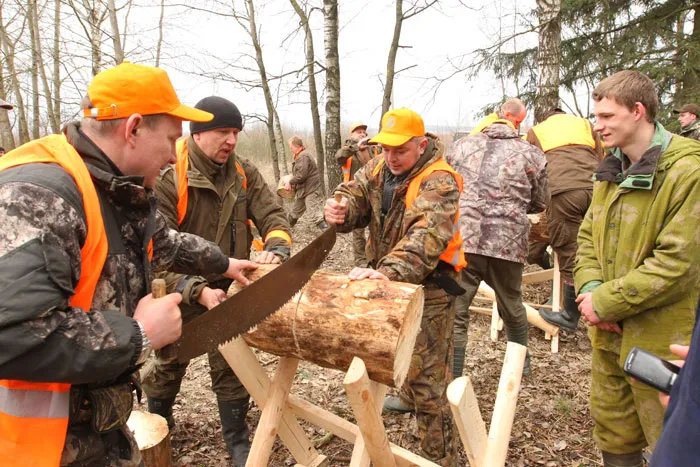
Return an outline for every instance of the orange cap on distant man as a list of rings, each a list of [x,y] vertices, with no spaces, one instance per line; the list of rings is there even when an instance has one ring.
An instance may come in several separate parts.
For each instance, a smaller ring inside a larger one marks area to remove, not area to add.
[[[407,108],[400,108],[387,111],[382,118],[382,127],[380,132],[369,141],[375,143],[391,146],[401,146],[412,138],[425,135],[425,129],[423,120],[419,114]]]
[[[367,130],[368,126],[365,124],[361,122],[354,122],[350,127],[350,133],[352,133],[356,130],[360,128],[362,128],[365,130]]]
[[[93,108],[83,110],[84,117],[92,117],[98,120],[109,120],[126,118],[133,114],[149,115],[160,114],[168,114],[186,121],[207,122],[213,119],[213,114],[191,107],[182,105],[166,72],[160,68],[123,62],[124,63],[98,73],[93,79],[87,90],[87,94],[92,104]]]

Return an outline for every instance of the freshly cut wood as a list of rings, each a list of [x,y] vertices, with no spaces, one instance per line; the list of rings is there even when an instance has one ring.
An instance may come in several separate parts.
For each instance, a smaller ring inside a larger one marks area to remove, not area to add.
[[[321,271],[317,271],[305,287],[284,306],[242,337],[248,344],[266,352],[285,357],[293,357],[314,363],[323,367],[347,371],[354,357],[364,360],[370,379],[389,386],[400,387],[408,371],[423,312],[423,290],[421,286],[398,282],[373,280],[351,281],[346,275]],[[273,269],[275,265],[262,265],[248,275],[253,282]],[[240,286],[235,282],[229,290],[229,296],[239,290]]]
[[[133,410],[126,424],[134,434],[135,438],[146,467],[172,467],[172,460],[170,437],[167,422],[164,418],[158,415],[146,412]]]

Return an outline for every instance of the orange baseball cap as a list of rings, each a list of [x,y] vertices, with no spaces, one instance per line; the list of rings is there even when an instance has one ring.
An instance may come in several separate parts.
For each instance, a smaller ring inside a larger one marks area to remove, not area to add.
[[[119,65],[101,72],[94,77],[86,92],[94,108],[83,109],[84,116],[95,118],[99,120],[109,120],[125,118],[137,113],[143,115],[168,114],[186,121],[207,122],[213,119],[213,114],[181,104],[169,78],[166,72],[160,68],[123,62]]]
[[[423,120],[419,114],[407,108],[400,108],[387,111],[382,118],[382,127],[380,132],[369,142],[383,144],[389,146],[401,146],[412,138],[425,135],[425,129]]]
[[[360,128],[364,128],[365,130],[367,129],[367,125],[361,122],[354,122],[350,127],[350,131],[348,132],[352,133],[356,130]]]

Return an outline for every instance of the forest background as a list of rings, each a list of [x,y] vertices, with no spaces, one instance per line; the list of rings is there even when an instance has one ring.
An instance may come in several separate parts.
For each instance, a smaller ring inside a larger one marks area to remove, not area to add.
[[[219,94],[235,102],[246,116],[246,130],[238,152],[270,168],[275,181],[290,168],[286,139],[296,132],[303,136],[327,178],[323,187],[336,185],[340,174],[333,158],[351,122],[361,120],[370,125],[370,135],[378,130],[381,115],[392,106],[407,106],[423,114],[427,128],[449,139],[453,132],[466,130],[510,96],[520,96],[530,107],[529,125],[539,120],[546,111],[558,105],[577,115],[592,117],[590,93],[598,81],[616,71],[633,68],[648,74],[658,86],[662,102],[661,122],[676,131],[679,126],[670,110],[689,102],[700,102],[700,25],[696,25],[700,2],[685,0],[649,1],[615,0],[398,0],[392,1],[271,0],[39,0],[0,0],[0,97],[16,105],[11,113],[0,112],[0,137],[6,150],[46,134],[59,132],[65,123],[78,117],[79,102],[93,75],[124,60],[163,67],[168,71],[183,102],[192,105],[207,95]]]

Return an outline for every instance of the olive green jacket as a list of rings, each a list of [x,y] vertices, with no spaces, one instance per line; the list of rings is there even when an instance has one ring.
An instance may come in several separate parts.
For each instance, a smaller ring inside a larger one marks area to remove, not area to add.
[[[238,159],[234,153],[224,165],[218,165],[208,159],[190,136],[186,143],[189,151],[188,188],[188,202],[186,214],[181,225],[177,223],[177,205],[178,201],[175,166],[168,166],[159,177],[155,190],[158,198],[158,208],[166,217],[171,228],[184,232],[193,233],[217,244],[226,255],[241,259],[249,258],[253,235],[246,220],[251,219],[264,240],[271,231],[291,232],[285,213],[256,167],[245,159]],[[183,293],[183,303],[194,304],[204,286],[223,287],[224,277],[216,274],[204,277],[167,273],[162,276],[166,279],[169,292],[176,291]],[[290,246],[287,241],[279,237],[270,237],[264,244],[265,250],[272,251],[284,260],[288,259]],[[244,188],[244,177],[237,171],[236,160],[244,170],[247,188]]]
[[[593,347],[619,353],[621,365],[632,347],[637,346],[667,358],[671,356],[668,346],[672,343],[687,344],[691,335],[700,289],[698,278],[700,265],[700,142],[672,135],[657,123],[656,132],[649,148],[638,163],[630,166],[627,158],[618,148],[604,159],[596,170],[592,202],[579,231],[577,260],[574,272],[576,287],[580,294],[591,291],[594,310],[602,320],[619,323],[623,329],[622,336],[591,327],[589,333]]]

